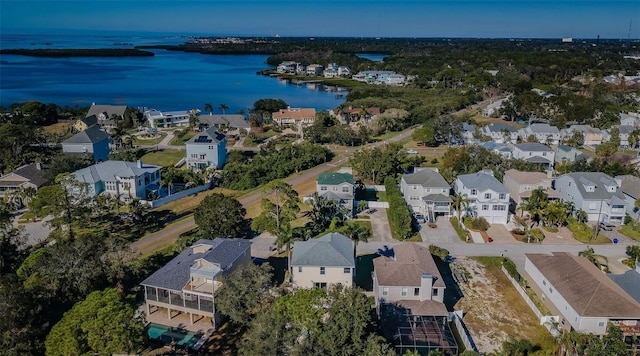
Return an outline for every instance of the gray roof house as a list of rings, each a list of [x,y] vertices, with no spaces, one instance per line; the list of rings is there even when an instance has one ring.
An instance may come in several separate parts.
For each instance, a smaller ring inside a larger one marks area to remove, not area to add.
[[[619,189],[623,194],[625,198],[626,203],[625,205],[626,213],[633,218],[637,220],[640,216],[640,210],[635,205],[637,200],[640,199],[640,178],[632,175],[623,175],[621,176],[616,176],[615,179],[618,185]]]
[[[97,124],[101,126],[104,129],[108,130],[117,127],[118,122],[123,119],[126,111],[127,106],[105,105],[96,105],[94,102],[87,112],[86,117],[94,116],[95,115],[97,119]]]
[[[636,128],[632,126],[626,125],[613,126],[618,129],[620,142],[619,147],[622,148],[626,148],[630,147],[629,137]],[[609,142],[612,138],[611,129],[602,130],[602,142]]]
[[[213,240],[199,240],[140,283],[144,288],[145,295],[146,317],[147,321],[173,327],[179,326],[191,331],[205,331],[216,328],[219,321],[219,316],[215,307],[215,299],[217,292],[223,283],[223,278],[241,266],[251,264],[251,242],[243,239],[233,239],[217,238]]]
[[[601,130],[593,127],[589,125],[572,125],[567,128],[561,130],[561,134],[563,138],[568,138],[572,136],[576,132],[580,132],[583,136],[583,140],[580,144],[584,145],[593,146],[597,146],[603,142],[603,136]]]
[[[355,201],[355,181],[351,173],[343,172],[332,172],[328,173],[323,173],[318,176],[316,183],[316,193],[320,196],[327,199],[336,201],[340,207],[348,209],[351,214],[353,213]]]
[[[565,174],[557,178],[555,182],[555,188],[560,194],[563,200],[573,202],[576,210],[581,209],[587,213],[589,221],[599,221],[615,223],[620,223],[626,213],[626,197],[619,188],[615,179],[601,172],[574,172]]]
[[[225,135],[217,131],[216,127],[211,127],[203,132],[197,134],[191,138],[185,143],[186,149],[186,156],[185,161],[188,167],[197,171],[204,170],[208,168],[220,169],[226,163],[227,157],[227,140]]]
[[[13,192],[17,192],[31,190],[35,193],[41,186],[46,185],[47,181],[42,163],[32,163],[20,167],[5,175],[0,175],[0,197],[6,198],[11,205],[15,208],[18,209],[28,205],[28,199],[20,194],[10,194]]]
[[[640,114],[638,113],[620,113],[620,125],[625,125],[632,126],[638,128],[640,128]]]
[[[118,197],[125,201],[136,198],[145,200],[148,192],[159,190],[160,175],[161,167],[153,165],[144,165],[139,159],[137,162],[115,161],[108,161],[96,164],[72,173],[76,182],[82,185],[85,193],[90,197],[99,195],[103,193]],[[81,194],[78,190],[77,194]]]
[[[554,158],[555,162],[562,163],[572,163],[584,159],[588,159],[588,157],[579,150],[573,147],[565,145],[558,145]]]
[[[416,172],[403,175],[401,179],[400,188],[406,202],[410,206],[414,212],[418,212],[424,214],[431,221],[435,221],[436,216],[450,216],[452,200],[449,196],[451,188],[449,184],[435,168],[416,168]]]
[[[456,195],[465,195],[469,202],[466,214],[463,215],[471,214],[474,218],[484,218],[490,223],[507,224],[509,213],[510,195],[506,187],[493,176],[493,172],[489,170],[485,170],[474,174],[459,175],[453,183],[453,187]]]
[[[492,123],[481,128],[481,132],[482,134],[490,137],[494,142],[498,143],[503,144],[507,142],[516,142],[517,138],[517,130],[513,126],[502,123]]]
[[[250,126],[248,122],[243,115],[237,114],[225,114],[223,115],[213,114],[198,115],[199,125],[201,129],[206,129],[212,127],[219,129],[226,128],[234,130],[242,129],[249,130]]]
[[[640,262],[636,262],[636,268],[625,272],[622,274],[608,274],[606,275],[640,304]]]
[[[536,141],[540,143],[547,144],[556,145],[560,142],[561,136],[560,131],[557,127],[544,123],[535,123],[523,128],[518,131],[518,135],[522,141],[526,141],[531,136],[535,137]]]
[[[291,259],[291,270],[292,282],[296,287],[303,288],[326,288],[332,284],[340,284],[351,287],[353,284],[353,277],[355,274],[355,263],[353,242],[347,237],[339,233],[330,233],[318,238],[305,241],[295,241]]]
[[[110,150],[109,146],[110,136],[106,132],[102,131],[98,125],[94,125],[76,134],[70,138],[62,142],[62,149],[64,153],[75,154],[91,154],[96,162],[107,161]]]
[[[523,143],[514,145],[513,152],[513,159],[521,159],[527,161],[527,162],[543,164],[551,166],[553,165],[555,157],[555,153],[553,149],[543,144],[539,143]]]
[[[507,159],[509,159],[513,158],[513,150],[507,146],[491,141],[486,141],[488,142],[483,142],[478,145],[501,156]]]

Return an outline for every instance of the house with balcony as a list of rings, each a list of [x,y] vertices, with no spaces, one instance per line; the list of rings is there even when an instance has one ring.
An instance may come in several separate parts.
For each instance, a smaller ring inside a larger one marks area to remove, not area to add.
[[[558,145],[561,139],[561,135],[560,131],[557,127],[544,123],[535,123],[530,125],[519,130],[518,133],[519,138],[524,142],[529,141],[529,137],[535,137],[536,142],[549,145]]]
[[[306,67],[306,75],[311,76],[318,76],[322,74],[324,69],[324,68],[322,65],[318,64],[311,64]]]
[[[355,181],[351,173],[343,172],[332,172],[330,173],[323,173],[319,175],[316,181],[316,192],[320,197],[337,202],[339,207],[347,209],[350,216],[353,214],[355,201]]]
[[[127,202],[135,198],[145,200],[148,193],[158,191],[161,177],[160,172],[162,167],[153,165],[145,165],[139,159],[137,162],[115,161],[108,161],[96,164],[86,168],[78,170],[72,173],[75,181],[80,186],[74,189],[74,193],[78,194],[85,193],[88,197],[92,197],[102,194],[108,194],[119,198]],[[77,189],[83,189],[83,192],[75,191]]]
[[[603,136],[601,130],[590,126],[591,125],[572,125],[562,130],[561,134],[563,138],[569,138],[573,136],[575,132],[580,132],[583,136],[583,142],[579,143],[582,145],[595,146],[600,145],[603,141]]]
[[[640,208],[635,206],[637,200],[640,199],[640,178],[632,175],[622,175],[620,176],[616,176],[615,179],[620,191],[622,192],[625,198],[625,209],[627,214],[634,219],[637,220],[640,218]]]
[[[291,276],[293,285],[298,288],[321,288],[325,289],[334,284],[341,284],[348,287],[353,286],[353,280],[356,270],[353,242],[347,237],[339,233],[334,232],[322,236],[318,238],[305,241],[295,241],[291,259]]]
[[[509,220],[509,214],[510,194],[503,184],[498,181],[494,176],[492,170],[485,170],[474,174],[459,175],[454,182],[453,186],[455,194],[465,196],[469,200],[467,211],[465,215],[471,215],[474,219],[483,218],[488,222],[506,225]]]
[[[313,124],[315,120],[316,112],[315,108],[290,108],[280,110],[272,113],[272,117],[273,121],[280,125],[294,125],[297,127],[307,126]]]
[[[621,223],[626,213],[626,197],[620,189],[615,179],[601,172],[575,172],[562,175],[555,180],[555,189],[561,196],[564,201],[569,201],[573,203],[576,210],[581,209],[587,213],[589,221],[613,223]]]
[[[536,163],[550,167],[552,167],[555,159],[555,151],[548,146],[540,143],[534,143],[528,142],[514,145],[513,150],[513,159],[521,159],[528,162],[532,163]]]
[[[494,143],[504,144],[508,142],[516,142],[518,135],[517,130],[513,126],[502,123],[491,123],[491,124],[484,126],[479,130],[482,135],[489,136]]]
[[[568,331],[574,330],[585,333],[592,333],[596,335],[602,335],[607,334],[609,323],[619,326],[625,336],[640,333],[640,304],[585,257],[577,256],[564,252],[555,252],[549,255],[545,254],[525,254],[525,272],[527,277],[545,305],[549,308],[552,314],[560,316],[559,328]]]
[[[552,181],[551,172],[544,173],[538,172],[531,172],[521,171],[514,169],[510,169],[505,172],[503,179],[503,184],[509,192],[511,198],[514,202],[516,206],[519,205],[530,198],[532,191],[539,189],[544,190],[547,195],[549,200],[557,200],[561,198],[558,192],[552,189]]]
[[[194,109],[179,111],[172,111],[164,112],[154,109],[144,111],[144,117],[148,122],[151,128],[163,128],[182,127],[186,127],[190,125],[190,118],[192,114],[197,114],[201,111],[198,109]]]
[[[449,196],[451,187],[437,170],[433,168],[416,168],[415,173],[402,175],[400,189],[406,202],[414,212],[418,212],[429,218],[429,221],[436,221],[436,217],[440,216],[451,217],[452,206],[452,201]]]
[[[93,125],[62,142],[62,149],[64,153],[71,154],[88,154],[92,155],[95,162],[100,162],[107,161],[109,158],[110,149],[109,145],[110,141],[110,135],[100,129],[99,125]]]
[[[297,70],[299,63],[298,63],[294,61],[286,61],[279,64],[276,69],[277,72],[283,74],[293,74],[297,73]]]
[[[381,321],[383,332],[387,338],[391,340],[398,355],[410,350],[425,353],[438,349],[448,354],[457,355],[457,344],[448,323],[449,314],[443,300],[446,286],[437,266],[428,248],[414,243],[403,243],[393,247],[391,253],[376,257],[373,261],[373,291],[376,303],[376,309]]]
[[[217,169],[221,169],[226,162],[227,158],[227,140],[225,135],[217,131],[215,127],[210,128],[192,137],[185,143],[186,147],[186,157],[185,161],[188,167],[196,171],[205,170],[209,168]]]
[[[144,289],[146,321],[173,327],[180,326],[191,331],[205,331],[216,328],[220,320],[215,304],[216,295],[223,283],[223,278],[231,273],[241,266],[251,264],[251,242],[241,239],[217,238],[213,240],[199,240],[140,283]]]

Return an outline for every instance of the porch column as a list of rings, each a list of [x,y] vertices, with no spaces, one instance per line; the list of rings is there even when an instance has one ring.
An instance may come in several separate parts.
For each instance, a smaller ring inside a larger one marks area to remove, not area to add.
[[[167,308],[168,318],[168,320],[171,320],[172,319],[171,314],[171,309],[169,308]]]
[[[194,322],[193,319],[193,313],[189,312],[190,322],[190,323],[192,326]]]

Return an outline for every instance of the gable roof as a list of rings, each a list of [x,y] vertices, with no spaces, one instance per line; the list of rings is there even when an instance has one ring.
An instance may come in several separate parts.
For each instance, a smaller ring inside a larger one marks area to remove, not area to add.
[[[574,181],[577,188],[580,194],[584,200],[594,200],[609,199],[616,197],[622,200],[625,200],[624,194],[618,189],[614,192],[609,192],[603,187],[604,185],[617,186],[617,182],[609,176],[600,172],[572,172],[561,176],[555,181],[562,180],[566,177]],[[593,192],[586,191],[584,185],[594,185],[595,187]]]
[[[101,131],[99,125],[93,125],[85,130],[80,132],[68,139],[63,142],[63,144],[92,144],[96,143],[101,142],[110,138],[109,134],[108,134],[103,131]]]
[[[339,233],[330,233],[316,239],[295,242],[291,260],[291,266],[315,266],[338,267],[355,267],[355,262],[353,254],[353,243],[349,238]]]
[[[45,172],[40,168],[42,163],[25,164],[6,175],[0,177],[0,181],[4,181],[4,184],[0,183],[0,186],[12,186],[23,183],[16,180],[15,176],[19,176],[38,187],[38,188],[44,185],[48,181],[45,177]],[[14,179],[14,180],[4,180],[6,179]]]
[[[185,144],[203,144],[207,145],[212,144],[217,144],[225,140],[227,136],[217,131],[216,127],[211,127],[201,133],[197,134],[189,139]]]
[[[96,115],[91,115],[89,116],[88,116],[79,120],[79,121],[83,123],[88,127],[90,127],[97,124],[98,123],[98,119]]]
[[[550,134],[559,134],[560,132],[557,127],[549,125],[550,124],[544,123],[535,123],[525,128],[525,132],[537,133]]]
[[[500,133],[506,130],[511,133],[515,133],[516,129],[512,126],[507,124],[501,123],[491,123],[491,124],[484,126],[483,129],[489,132]]]
[[[517,148],[522,151],[546,152],[553,152],[553,150],[549,147],[543,144],[535,142],[526,142],[528,143],[523,143],[514,145],[515,148]]]
[[[406,174],[401,177],[408,184],[419,184],[425,187],[450,188],[450,186],[442,176],[440,173],[433,169],[426,168],[411,174]]]
[[[445,284],[437,266],[428,248],[419,245],[415,243],[404,243],[393,247],[394,258],[383,256],[377,257],[373,260],[375,276],[379,286],[420,286],[422,274],[431,274],[434,278],[434,287],[445,287]]]
[[[210,126],[221,125],[227,125],[232,128],[243,128],[247,129],[251,127],[243,115],[235,114],[215,115],[217,114],[207,114],[203,115],[199,115],[198,117],[200,124],[206,124]]]
[[[73,174],[78,182],[85,183],[96,183],[102,181],[107,181],[112,182],[116,180],[116,177],[129,177],[129,178],[141,176],[147,173],[152,173],[162,168],[160,166],[150,165],[142,165],[140,161],[140,167],[137,162],[116,161],[110,160],[108,161],[102,162],[74,172]]]
[[[558,145],[558,151],[570,152],[573,151],[579,151],[575,148],[567,145]]]
[[[481,191],[485,190],[490,189],[498,193],[508,193],[507,189],[496,178],[491,175],[482,172],[478,172],[472,174],[460,175],[456,178],[467,188],[472,188]]]
[[[636,269],[627,271],[622,274],[608,274],[607,276],[612,280],[627,293],[639,303],[640,303],[640,267],[636,267]]]
[[[126,106],[106,105],[100,105],[92,104],[87,113],[86,118],[92,115],[96,115],[103,113],[107,113],[107,119],[110,119],[113,114],[117,115],[120,117],[124,117],[125,112],[127,107]]]
[[[174,258],[143,281],[140,284],[178,291],[182,290],[188,282],[190,277],[191,268],[197,260],[203,259],[214,264],[222,271],[226,270],[232,266],[234,262],[248,250],[251,246],[251,242],[243,239],[237,239],[217,238],[213,240],[206,240],[202,239],[198,241]],[[210,246],[206,251],[200,247],[204,246]]]
[[[620,186],[619,184],[620,189],[623,193],[632,197],[636,199],[640,199],[640,178],[632,175],[624,175],[615,177],[616,181],[620,181]]]
[[[335,172],[331,173],[323,173],[318,176],[317,180],[317,184],[324,185],[337,185],[345,183],[351,184],[355,184],[355,182],[352,174],[346,173],[342,173]]]
[[[534,265],[557,291],[577,313],[583,317],[625,317],[640,318],[640,305],[621,288],[590,262],[586,257],[574,256],[569,253],[555,251],[552,255],[538,254],[525,254],[526,258]]]
[[[537,184],[543,182],[551,180],[545,173],[539,172],[530,172],[522,171],[515,169],[510,169],[505,172],[505,177],[508,176],[513,181],[519,184]]]
[[[307,118],[315,118],[316,111],[315,108],[289,108],[285,109],[282,109],[276,112],[271,113],[274,120],[289,119],[300,120]]]

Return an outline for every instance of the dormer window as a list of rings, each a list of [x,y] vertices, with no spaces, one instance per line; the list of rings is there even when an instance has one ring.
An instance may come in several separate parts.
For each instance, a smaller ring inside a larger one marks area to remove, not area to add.
[[[477,190],[475,189],[471,189],[471,195],[476,195],[477,194]]]

